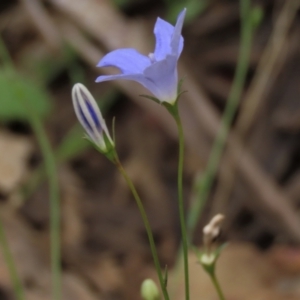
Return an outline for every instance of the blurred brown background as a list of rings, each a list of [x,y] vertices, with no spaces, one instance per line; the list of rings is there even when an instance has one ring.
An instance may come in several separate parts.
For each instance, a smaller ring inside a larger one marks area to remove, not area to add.
[[[201,229],[215,211],[226,215],[221,241],[233,241],[221,258],[219,269],[220,280],[228,299],[300,299],[300,253],[298,247],[300,240],[300,219],[299,215],[300,193],[300,100],[300,37],[299,0],[258,0],[250,2],[262,10],[263,17],[255,32],[246,84],[218,174],[194,236],[194,243],[200,247],[202,236]],[[79,81],[87,85],[105,111],[105,118],[110,127],[112,117],[116,117],[117,148],[124,165],[140,192],[152,226],[162,267],[167,265],[172,273],[180,241],[176,188],[177,158],[177,136],[175,124],[164,108],[140,97],[145,91],[137,84],[125,81],[96,84],[95,79],[100,72],[107,72],[94,67],[104,54],[116,48],[131,47],[147,55],[154,47],[153,26],[157,17],[175,16],[186,5],[185,1],[171,3],[160,0],[135,0],[119,2],[100,0],[0,0],[0,24],[1,36],[19,73],[43,88],[50,100],[52,107],[44,121],[54,149],[58,149],[76,122],[70,95],[72,84]],[[69,153],[59,160],[59,174],[62,215],[62,264],[64,276],[64,299],[80,300],[105,299],[140,299],[139,286],[146,277],[155,277],[147,236],[135,203],[126,185],[111,163],[85,144],[68,148]],[[239,51],[240,35],[239,1],[219,0],[200,1],[201,10],[187,18],[183,32],[185,47],[179,63],[180,77],[185,77],[183,89],[189,91],[181,97],[180,107],[186,138],[186,149],[184,182],[186,207],[197,198],[192,188],[196,178],[203,174],[232,83]],[[11,113],[0,121],[0,213],[15,261],[27,293],[27,299],[50,299],[49,204],[47,183],[42,176],[34,189],[24,192],[42,165],[41,154],[28,122]],[[199,299],[218,299],[210,283],[191,254],[192,297]],[[0,300],[15,299],[5,263],[0,259]],[[174,295],[173,299],[183,299],[181,280],[176,288],[171,273],[170,287]],[[82,129],[77,137],[81,142]]]

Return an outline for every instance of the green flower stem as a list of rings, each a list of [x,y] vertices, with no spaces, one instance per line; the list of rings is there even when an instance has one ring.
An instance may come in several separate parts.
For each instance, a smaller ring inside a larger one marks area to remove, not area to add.
[[[8,268],[10,276],[13,286],[15,294],[17,300],[25,300],[25,296],[22,284],[15,265],[13,257],[11,253],[5,233],[2,220],[0,220],[0,243],[2,248],[3,256]]]
[[[154,240],[149,221],[148,220],[144,207],[140,198],[137,192],[133,183],[123,167],[116,154],[115,153],[115,158],[114,162],[119,171],[124,178],[133,195],[138,207],[144,223],[147,233],[153,258],[156,270],[164,297],[165,300],[169,300],[169,297],[167,289],[165,284],[160,265]]]
[[[213,184],[214,179],[216,175],[226,141],[232,122],[237,110],[245,81],[249,64],[253,34],[253,26],[250,14],[250,0],[241,0],[241,19],[242,21],[240,49],[237,65],[232,86],[221,122],[220,128],[214,142],[202,183],[198,193],[198,200],[194,202],[189,211],[188,220],[188,227],[189,237],[192,237],[196,225],[202,210],[202,208],[206,201]]]
[[[214,273],[209,275],[211,276],[210,277],[215,288],[218,294],[220,300],[225,300],[225,298],[219,283]]]
[[[56,160],[46,133],[43,127],[41,120],[31,111],[31,118],[30,123],[33,129],[36,136],[44,158],[45,164],[45,168],[49,182],[50,208],[50,229],[51,251],[51,266],[52,286],[53,300],[58,300],[62,299],[62,285],[61,264],[60,241],[60,212],[59,191],[59,187],[57,175],[56,164]]]
[[[183,256],[184,266],[185,288],[185,300],[189,300],[190,297],[189,292],[189,278],[188,255],[188,241],[186,228],[185,217],[184,205],[183,196],[183,174],[184,152],[184,135],[181,120],[179,115],[178,106],[178,101],[175,105],[171,106],[166,106],[168,110],[174,118],[176,122],[178,130],[179,142],[179,151],[178,174],[178,196],[179,212],[181,229],[182,241]]]

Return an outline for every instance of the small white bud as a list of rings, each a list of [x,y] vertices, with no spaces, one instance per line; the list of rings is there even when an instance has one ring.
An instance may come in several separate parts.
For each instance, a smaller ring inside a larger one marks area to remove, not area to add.
[[[219,236],[220,232],[220,225],[223,220],[224,220],[224,216],[220,214],[217,214],[217,215],[213,217],[209,223],[203,228],[203,239],[204,243],[207,248],[210,248],[214,240]]]

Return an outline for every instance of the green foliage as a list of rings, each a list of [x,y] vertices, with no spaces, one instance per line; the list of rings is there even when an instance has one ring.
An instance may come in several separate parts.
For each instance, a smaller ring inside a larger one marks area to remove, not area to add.
[[[49,98],[44,90],[29,79],[21,75],[10,69],[6,68],[4,69],[0,69],[0,108],[1,106],[0,115],[0,120],[6,121],[11,119],[28,120],[30,119],[30,115],[29,110],[36,114],[39,118],[44,118],[51,109]],[[28,104],[30,107],[29,109]]]

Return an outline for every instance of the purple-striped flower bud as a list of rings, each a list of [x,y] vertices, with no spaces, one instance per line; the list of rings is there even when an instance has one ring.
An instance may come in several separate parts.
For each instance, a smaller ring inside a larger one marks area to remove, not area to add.
[[[111,138],[104,120],[102,116],[99,108],[94,98],[87,88],[82,84],[78,83],[73,86],[72,93],[72,99],[75,112],[78,119],[81,124],[87,133],[89,139],[100,151],[104,153],[108,152],[112,148],[114,148],[114,144]]]

